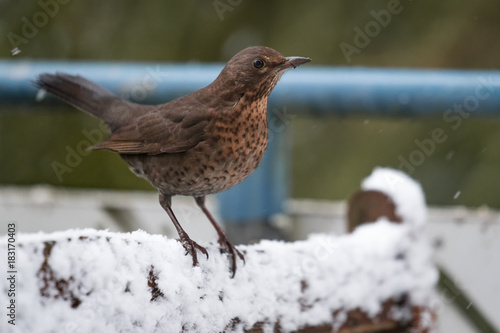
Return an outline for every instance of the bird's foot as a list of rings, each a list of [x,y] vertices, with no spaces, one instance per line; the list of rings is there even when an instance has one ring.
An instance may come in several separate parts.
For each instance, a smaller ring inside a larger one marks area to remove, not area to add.
[[[202,253],[206,255],[207,260],[209,256],[207,250],[203,247],[198,244],[190,238],[185,234],[181,234],[180,237],[180,241],[186,251],[186,255],[190,254],[193,260],[193,266],[197,266],[198,264],[197,254],[196,250],[198,250]]]
[[[234,278],[236,271],[237,266],[236,265],[236,256],[238,256],[245,264],[245,259],[242,253],[234,247],[227,237],[221,236],[218,241],[220,246],[220,249],[221,253],[229,253],[230,257],[231,265],[232,278]]]

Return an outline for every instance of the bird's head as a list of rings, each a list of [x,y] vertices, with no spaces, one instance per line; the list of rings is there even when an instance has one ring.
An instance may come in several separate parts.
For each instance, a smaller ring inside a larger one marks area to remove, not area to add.
[[[267,98],[285,71],[291,68],[295,68],[303,64],[312,61],[308,58],[304,57],[284,57],[278,52],[268,47],[260,46],[252,46],[241,51],[231,58],[222,71],[216,81],[224,82],[227,89],[232,89],[235,94],[252,94],[257,98]]]

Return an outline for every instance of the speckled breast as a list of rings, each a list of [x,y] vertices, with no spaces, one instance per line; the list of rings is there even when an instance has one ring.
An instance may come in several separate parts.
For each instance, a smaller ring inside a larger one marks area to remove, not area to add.
[[[259,101],[248,107],[227,114],[219,118],[207,128],[207,138],[196,146],[183,153],[152,155],[121,155],[129,163],[136,174],[148,180],[161,194],[169,195],[203,196],[224,191],[238,184],[250,175],[259,165],[267,148],[268,136],[266,108],[266,101]]]

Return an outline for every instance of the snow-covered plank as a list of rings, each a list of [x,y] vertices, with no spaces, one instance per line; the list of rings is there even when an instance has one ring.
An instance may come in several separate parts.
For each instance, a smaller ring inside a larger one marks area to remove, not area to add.
[[[220,253],[216,244],[207,244],[209,259],[201,259],[199,267],[193,267],[191,259],[177,240],[139,231],[125,234],[89,229],[49,233],[16,235],[15,326],[2,321],[2,332],[88,332],[92,331],[177,332],[292,332],[324,327],[335,332],[366,324],[366,317],[380,324],[388,321],[404,326],[416,320],[423,326],[430,324],[430,305],[436,272],[429,258],[429,247],[406,225],[398,225],[384,220],[373,224],[360,227],[352,234],[343,236],[315,235],[304,241],[293,242],[263,241],[254,245],[238,247],[245,253],[246,264],[240,262],[236,276],[231,278],[226,255]],[[3,284],[0,304],[9,304],[8,284]],[[7,253],[8,235],[0,239],[0,251]]]

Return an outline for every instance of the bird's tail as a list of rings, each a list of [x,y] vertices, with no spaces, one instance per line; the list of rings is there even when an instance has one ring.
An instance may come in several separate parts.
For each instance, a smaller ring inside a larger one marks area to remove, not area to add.
[[[105,89],[91,82],[80,76],[69,75],[64,73],[48,74],[40,74],[34,85],[56,96],[66,102],[104,121],[108,126],[112,130],[118,127],[130,116],[131,108],[131,103],[121,99]]]

